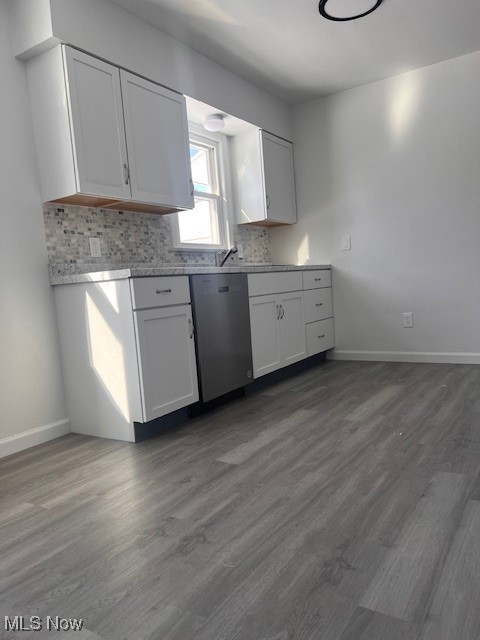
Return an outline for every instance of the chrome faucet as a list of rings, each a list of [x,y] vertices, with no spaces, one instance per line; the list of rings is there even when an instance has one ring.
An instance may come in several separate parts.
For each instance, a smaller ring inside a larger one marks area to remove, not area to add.
[[[222,250],[218,252],[215,254],[215,258],[216,266],[218,267],[222,267],[231,255],[235,254],[238,250],[236,246],[235,245],[226,250]]]

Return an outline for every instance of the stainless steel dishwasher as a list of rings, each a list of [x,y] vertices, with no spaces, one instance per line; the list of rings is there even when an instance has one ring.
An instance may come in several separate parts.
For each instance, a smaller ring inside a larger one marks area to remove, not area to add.
[[[190,275],[196,341],[197,363],[202,401],[207,402],[244,386],[253,381],[253,369],[251,343],[247,274]]]

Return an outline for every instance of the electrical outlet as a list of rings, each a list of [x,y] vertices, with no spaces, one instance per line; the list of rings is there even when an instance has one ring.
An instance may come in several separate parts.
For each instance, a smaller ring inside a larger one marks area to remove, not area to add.
[[[96,237],[90,237],[89,240],[91,257],[101,257],[101,252],[100,239]]]
[[[347,251],[351,250],[351,236],[349,235],[342,237],[342,251]]]
[[[239,260],[244,259],[244,254],[243,245],[241,244],[237,244],[237,256]]]
[[[411,312],[407,312],[403,313],[403,324],[404,328],[411,328],[414,326],[413,313]]]

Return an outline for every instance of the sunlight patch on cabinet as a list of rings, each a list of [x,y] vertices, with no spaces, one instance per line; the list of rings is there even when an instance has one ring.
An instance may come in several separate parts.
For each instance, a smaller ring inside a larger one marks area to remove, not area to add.
[[[123,347],[89,293],[86,293],[86,306],[88,325],[90,359],[91,365],[114,404],[126,420],[130,422],[130,414],[126,380]]]

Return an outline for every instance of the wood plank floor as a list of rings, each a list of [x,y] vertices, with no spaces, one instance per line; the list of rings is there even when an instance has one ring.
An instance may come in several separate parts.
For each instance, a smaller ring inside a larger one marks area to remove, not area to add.
[[[70,435],[0,461],[0,626],[5,615],[83,617],[85,627],[81,633],[37,632],[35,638],[73,637],[88,640],[474,640],[480,639],[480,376],[479,366],[459,365],[326,362],[291,379],[266,388],[153,439],[136,445]],[[25,638],[25,632],[0,631],[0,638]]]

